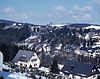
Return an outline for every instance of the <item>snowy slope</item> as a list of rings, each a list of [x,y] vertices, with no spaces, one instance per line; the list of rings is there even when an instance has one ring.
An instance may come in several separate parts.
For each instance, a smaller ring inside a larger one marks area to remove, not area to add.
[[[26,75],[24,72],[23,74],[21,73],[14,73],[6,72],[2,72],[4,79],[33,79],[31,78],[30,78],[24,75]]]
[[[64,26],[69,24],[52,24],[49,26],[52,26],[55,27],[53,26],[60,27]]]
[[[96,26],[92,25],[84,28],[87,29],[93,28],[99,30],[100,28],[100,26]]]
[[[11,68],[3,64],[3,67],[1,68],[6,69],[11,69]]]
[[[26,73],[22,73],[18,72],[20,73],[12,72],[14,73],[8,72],[2,72],[2,77],[3,75],[4,79],[32,79],[32,78],[25,76],[28,74]],[[37,75],[35,75],[36,79],[39,79],[39,76]],[[41,76],[41,79],[47,79],[45,77]]]

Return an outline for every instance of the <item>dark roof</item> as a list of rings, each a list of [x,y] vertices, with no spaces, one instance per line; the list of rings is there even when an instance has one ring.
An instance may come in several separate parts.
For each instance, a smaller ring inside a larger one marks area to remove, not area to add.
[[[91,51],[92,53],[95,52],[96,49],[94,48],[87,48],[87,52]]]
[[[85,50],[86,52],[87,48],[83,47],[81,47],[80,50]]]
[[[91,71],[95,66],[95,65],[82,62],[72,61],[67,61],[64,66],[64,67],[60,70],[66,74],[70,73],[81,76],[89,76]]]
[[[85,50],[83,51],[89,52],[90,49],[92,51],[90,52],[95,52],[95,50],[100,49],[100,47],[92,48],[87,48],[81,47],[80,50]]]
[[[96,49],[100,49],[100,47],[96,47],[95,49],[98,50]]]
[[[33,52],[32,51],[20,50],[19,50],[17,54],[13,60],[11,61],[15,62],[19,62],[17,61],[21,60],[21,58],[25,58],[25,62],[29,61],[33,55]],[[22,60],[23,60],[24,59],[22,59]]]

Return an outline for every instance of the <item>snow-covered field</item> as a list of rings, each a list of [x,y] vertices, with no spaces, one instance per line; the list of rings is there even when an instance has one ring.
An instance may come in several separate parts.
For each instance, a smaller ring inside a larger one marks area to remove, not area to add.
[[[32,78],[25,76],[28,74],[26,73],[22,73],[18,72],[20,73],[12,72],[14,73],[10,72],[2,72],[2,77],[3,75],[4,79],[32,79]],[[35,75],[36,79],[38,79],[40,77],[37,75]],[[47,79],[45,77],[41,77],[43,79]]]
[[[100,28],[100,26],[96,26],[92,25],[84,28],[88,29],[93,28],[99,30]]]
[[[8,72],[2,71],[1,73],[0,71],[0,75],[4,77],[4,79],[33,79],[29,77],[31,75],[27,73],[15,72]],[[39,68],[39,70],[44,71],[47,73],[49,72],[49,69],[44,67],[40,67],[42,68]],[[3,64],[3,69],[12,69],[7,66]],[[40,76],[35,74],[35,78],[38,79],[39,79]],[[46,79],[46,77],[41,76],[41,79]],[[59,64],[59,68],[63,67],[63,66]],[[63,75],[63,74],[62,73],[62,75]]]
[[[26,73],[21,74],[23,73],[18,73],[12,72],[14,73],[10,72],[2,72],[2,74],[4,78],[5,79],[33,79],[28,77],[27,78]]]

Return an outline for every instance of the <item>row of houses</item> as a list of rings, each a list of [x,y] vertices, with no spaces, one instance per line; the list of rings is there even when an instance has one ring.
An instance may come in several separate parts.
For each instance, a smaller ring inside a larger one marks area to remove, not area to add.
[[[64,72],[62,73],[66,76],[68,76],[72,79],[96,79],[99,73],[99,71],[95,65],[94,64],[84,63],[86,62],[71,61],[66,61],[66,62],[62,68],[61,67],[60,72]],[[17,54],[13,60],[11,61],[13,62],[17,65],[20,66],[24,67],[22,66],[29,68],[27,67],[38,68],[40,67],[40,60],[36,53],[31,52],[33,51],[19,50]],[[0,51],[0,71],[2,71],[3,57],[2,53]]]
[[[95,43],[94,41],[92,46],[85,46],[87,47],[81,46],[81,47],[76,49],[75,52],[76,54],[81,55],[87,56],[91,57],[89,56],[94,57],[100,56],[100,36],[97,35],[90,38],[93,40],[95,40]],[[90,40],[86,41],[89,42],[89,41]]]

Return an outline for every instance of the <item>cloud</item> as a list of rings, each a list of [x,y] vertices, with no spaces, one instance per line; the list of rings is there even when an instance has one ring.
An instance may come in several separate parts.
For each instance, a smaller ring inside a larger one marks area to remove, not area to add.
[[[14,7],[4,7],[6,8],[2,8],[0,12],[0,13],[4,15],[0,17],[4,18],[2,19],[7,19],[17,21],[22,21],[20,22],[25,21],[26,21],[26,22],[37,16],[37,15],[32,12],[24,12],[20,11],[22,12],[16,10]]]
[[[100,0],[94,0],[93,2],[94,10],[96,13],[100,15]]]
[[[90,14],[83,14],[79,15],[72,15],[72,18],[78,21],[87,21],[92,19],[92,18]]]
[[[9,14],[9,18],[16,21],[27,21],[31,19],[33,17],[34,17],[36,16],[32,13],[20,12],[21,13],[17,13]]]
[[[8,8],[4,8],[3,11],[3,12],[8,13],[14,12],[14,8],[10,7],[6,7]]]
[[[67,11],[65,7],[63,6],[55,6],[54,9],[58,11]]]
[[[100,0],[94,0],[94,3],[100,6]]]
[[[91,15],[93,11],[93,10],[92,6],[88,6],[80,7],[76,5],[74,10],[72,11],[71,15],[72,19],[76,20],[77,21],[84,22],[92,20],[92,15]]]
[[[49,16],[52,20],[54,17],[56,21],[58,19],[63,20],[65,19],[68,20],[74,21],[77,22],[75,21],[80,22],[86,22],[87,21],[88,22],[92,20],[92,15],[91,14],[93,10],[94,9],[90,6],[86,6],[82,7],[76,6],[75,7],[73,10],[69,10],[63,6],[59,6],[61,5],[53,7],[53,11],[52,9],[53,12],[49,12],[48,14],[48,18]]]
[[[69,12],[64,6],[60,5],[56,6],[54,6],[52,11],[47,14],[50,18],[64,18]]]
[[[93,10],[91,6],[87,6],[80,8],[80,7],[76,5],[75,8],[76,11],[80,11],[83,12],[88,11],[92,11]]]
[[[57,12],[51,12],[53,13],[48,13],[47,16],[49,16],[51,18],[61,18],[65,17],[61,14],[63,13]]]
[[[28,14],[24,12],[25,13],[20,14],[22,15],[22,19],[26,19],[25,20],[29,18],[29,15]]]

